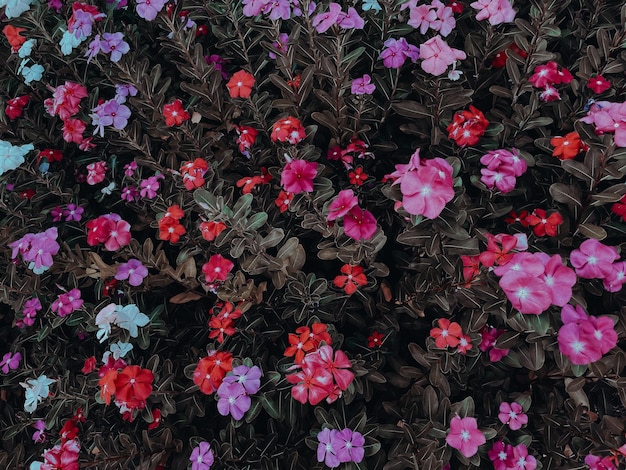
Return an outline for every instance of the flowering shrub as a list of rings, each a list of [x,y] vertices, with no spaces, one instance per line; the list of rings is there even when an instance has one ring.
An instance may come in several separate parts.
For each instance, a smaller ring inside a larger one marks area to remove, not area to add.
[[[625,306],[626,162],[626,8],[619,1],[563,0],[394,1],[226,0],[113,0],[90,2],[0,0],[0,303],[0,468],[57,469],[384,469],[616,469],[626,464]]]

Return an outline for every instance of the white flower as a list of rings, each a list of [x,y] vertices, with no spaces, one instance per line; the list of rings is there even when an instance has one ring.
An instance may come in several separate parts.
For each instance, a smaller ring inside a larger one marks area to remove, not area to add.
[[[132,338],[138,337],[138,327],[142,327],[147,325],[149,321],[149,317],[143,313],[139,311],[138,307],[134,304],[129,304],[120,310],[117,315],[116,325],[129,331]]]
[[[100,311],[96,317],[95,322],[99,329],[96,335],[100,343],[104,342],[108,337],[111,332],[111,324],[116,323],[117,319],[117,311],[119,307],[118,305],[111,303],[105,307]]]
[[[32,5],[32,0],[0,0],[0,7],[6,7],[5,12],[6,15],[9,19],[18,17],[24,12],[30,9],[31,3]]]
[[[59,44],[62,52],[65,56],[71,54],[74,48],[78,47],[83,40],[87,38],[81,37],[77,38],[71,33],[67,31],[64,31],[63,36]]]
[[[25,389],[25,402],[24,407],[25,411],[31,413],[35,411],[39,402],[48,397],[49,393],[49,386],[57,380],[47,378],[47,375],[42,375],[36,379],[31,379],[24,383],[19,384]]]
[[[113,356],[114,360],[125,357],[125,355],[133,349],[133,345],[129,343],[119,341],[110,346],[110,351]]]
[[[16,169],[25,161],[24,157],[26,154],[34,149],[33,144],[27,144],[19,146],[14,146],[9,142],[0,140],[0,176],[7,171]]]
[[[25,58],[30,56],[32,52],[33,48],[36,44],[36,40],[34,39],[27,39],[29,40],[25,41],[18,51],[18,56],[21,58]]]

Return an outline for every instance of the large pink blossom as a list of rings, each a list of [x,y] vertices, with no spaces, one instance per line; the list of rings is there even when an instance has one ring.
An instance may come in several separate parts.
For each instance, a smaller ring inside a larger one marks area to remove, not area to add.
[[[281,184],[285,190],[293,194],[298,194],[302,192],[309,192],[313,191],[314,185],[313,181],[317,173],[317,163],[299,159],[297,160],[292,160],[285,165],[281,174]]]
[[[342,350],[333,351],[332,347],[328,345],[324,345],[314,352],[306,355],[303,361],[303,368],[308,368],[312,369],[321,368],[331,373],[335,382],[341,390],[346,390],[354,379],[354,374],[348,369],[352,366],[350,361]]]
[[[545,287],[545,283],[537,277],[522,273],[518,276],[514,275],[506,275],[500,279],[500,286],[504,291],[514,308],[525,314],[534,314],[538,315],[548,309],[552,301],[552,297]]]
[[[598,343],[590,336],[584,333],[580,325],[573,323],[564,324],[559,330],[558,335],[558,343],[560,352],[568,357],[573,364],[582,365],[591,363],[601,359],[602,355]]]
[[[450,65],[454,64],[458,60],[463,60],[467,57],[464,51],[452,48],[438,35],[420,45],[419,54],[422,60],[421,65],[422,69],[426,72],[436,76],[442,75]]]
[[[551,257],[544,253],[536,253],[545,263],[545,267],[543,275],[541,276],[552,298],[552,304],[562,307],[568,303],[572,296],[572,289],[578,279],[575,273],[571,268],[563,265],[562,259],[558,254]]]
[[[377,228],[376,220],[372,213],[357,206],[354,206],[344,218],[344,231],[346,235],[355,240],[368,240],[372,238]]]
[[[626,261],[622,261],[611,264],[611,271],[603,280],[603,284],[605,289],[609,292],[619,292],[622,288],[622,287],[626,282]]]
[[[588,239],[583,242],[578,249],[572,251],[570,257],[570,261],[579,277],[587,279],[599,278],[602,279],[610,275],[612,270],[612,263],[619,258],[618,250],[614,247],[605,245],[594,239]]]
[[[580,305],[574,307],[566,304],[561,311],[561,318],[564,324],[558,332],[558,343],[560,352],[568,357],[572,363],[580,365],[587,364],[598,360],[616,346],[618,337],[613,322],[609,317],[603,316],[597,317],[588,315]]]
[[[457,415],[451,419],[450,425],[450,429],[446,438],[447,444],[460,451],[462,455],[468,458],[474,456],[478,451],[478,447],[486,443],[486,439],[483,433],[478,429],[477,420],[472,417],[461,418]]]

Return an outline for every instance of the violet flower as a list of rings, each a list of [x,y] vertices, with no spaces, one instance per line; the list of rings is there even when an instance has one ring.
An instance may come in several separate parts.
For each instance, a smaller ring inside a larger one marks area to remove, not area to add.
[[[230,383],[222,382],[217,392],[219,399],[217,406],[218,411],[222,416],[226,416],[229,414],[236,420],[242,419],[244,415],[250,408],[251,404],[251,400],[242,384],[238,382]]]
[[[121,59],[122,55],[127,53],[130,49],[130,45],[123,40],[124,36],[120,31],[116,33],[102,33],[103,40],[101,43],[101,48],[102,52],[106,53],[110,53],[110,60],[113,62],[117,62]]]
[[[210,448],[210,443],[202,441],[198,446],[194,448],[189,459],[192,463],[192,470],[209,470],[214,462],[214,456],[213,452]]]
[[[144,278],[148,276],[148,269],[137,259],[133,258],[124,263],[119,266],[114,279],[120,280],[124,280],[128,279],[130,286],[141,286]]]
[[[248,367],[244,365],[235,367],[224,379],[222,383],[239,383],[244,387],[246,394],[251,395],[257,393],[260,387],[260,377],[262,376],[262,372],[260,368],[256,366]]]

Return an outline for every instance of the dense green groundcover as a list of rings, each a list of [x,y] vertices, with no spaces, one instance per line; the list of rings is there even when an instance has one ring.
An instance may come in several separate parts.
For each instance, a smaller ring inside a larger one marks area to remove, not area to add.
[[[65,469],[386,469],[615,469],[626,462],[626,311],[624,246],[626,229],[626,8],[620,0],[485,0],[460,2],[372,0],[337,3],[305,0],[129,1],[0,0],[0,255],[0,469]]]

